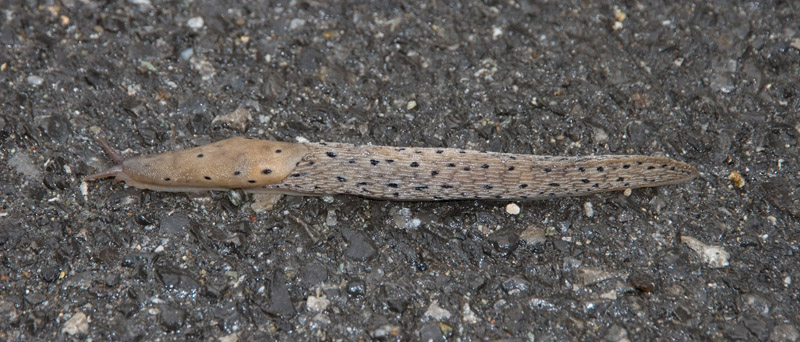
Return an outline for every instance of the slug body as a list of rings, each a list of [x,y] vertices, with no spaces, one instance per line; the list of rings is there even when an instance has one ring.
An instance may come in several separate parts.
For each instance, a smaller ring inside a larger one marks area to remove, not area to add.
[[[134,187],[162,191],[195,191],[241,189],[252,192],[268,192],[298,195],[324,195],[347,194],[377,199],[415,201],[473,199],[519,200],[589,195],[594,193],[680,183],[696,177],[697,171],[690,165],[667,158],[629,155],[577,157],[557,157],[475,151],[445,148],[404,148],[384,146],[361,146],[337,143],[290,143],[238,138],[231,138],[200,147],[128,159],[124,159],[104,142],[98,140],[118,164],[106,170],[89,176],[85,180],[112,177]]]

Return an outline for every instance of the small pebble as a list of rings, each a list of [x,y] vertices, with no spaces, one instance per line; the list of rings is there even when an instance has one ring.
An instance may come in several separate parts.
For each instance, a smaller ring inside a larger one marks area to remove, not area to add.
[[[595,128],[593,139],[594,143],[599,144],[604,144],[608,142],[609,138],[608,134],[607,133],[604,129],[597,127],[599,128]]]
[[[545,230],[534,226],[530,226],[521,233],[519,238],[525,241],[528,246],[539,244],[546,242],[546,237]]]
[[[204,25],[204,20],[203,18],[198,16],[199,17],[194,17],[188,20],[187,22],[187,26],[194,30],[198,30],[202,28]]]
[[[294,30],[301,27],[305,25],[306,21],[303,19],[295,18],[290,21],[289,28],[290,30]]]
[[[469,303],[465,301],[465,302],[462,309],[462,322],[470,324],[474,324],[478,322],[478,318],[475,314],[471,309]]]
[[[438,301],[434,300],[429,306],[423,316],[425,316],[438,321],[445,320],[450,318],[452,314],[448,310],[444,309],[439,306]]]
[[[186,60],[190,59],[193,55],[194,53],[193,48],[186,48],[180,52],[180,55],[181,59]]]
[[[655,284],[653,278],[647,275],[639,273],[637,273],[630,276],[628,280],[631,285],[639,291],[647,293],[653,291],[655,287]]]
[[[71,317],[64,325],[61,331],[66,334],[69,335],[87,334],[89,327],[87,317],[83,312],[78,312]]]
[[[407,110],[411,110],[415,108],[416,108],[417,104],[416,101],[412,100],[408,102],[406,108]]]
[[[686,243],[688,247],[698,254],[706,264],[713,268],[720,268],[728,266],[730,254],[722,247],[705,244],[695,238],[687,236],[681,236],[681,242]]]
[[[26,81],[33,86],[40,86],[43,82],[44,81],[42,77],[31,75],[26,78]]]
[[[510,203],[506,205],[505,209],[508,214],[514,215],[518,215],[520,212],[520,208],[517,204],[513,203]]]
[[[732,171],[728,176],[728,178],[733,184],[736,188],[743,188],[746,183],[744,179],[741,175],[741,174],[736,171]]]
[[[224,115],[216,117],[212,120],[212,124],[220,123],[224,123],[230,127],[241,132],[245,132],[247,128],[248,123],[254,120],[251,113],[248,109],[240,107],[233,111]]]
[[[593,217],[594,214],[593,209],[593,204],[590,202],[586,202],[583,204],[584,214],[587,215],[585,216],[589,218]]]
[[[330,304],[330,302],[328,299],[323,297],[309,296],[306,303],[308,310],[312,312],[321,312],[327,309]]]

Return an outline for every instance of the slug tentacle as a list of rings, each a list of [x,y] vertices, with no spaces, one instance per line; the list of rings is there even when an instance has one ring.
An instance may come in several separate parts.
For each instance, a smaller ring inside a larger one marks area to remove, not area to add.
[[[193,191],[243,189],[252,192],[270,192],[300,195],[325,195],[346,194],[378,199],[415,201],[472,199],[521,200],[587,195],[602,192],[680,183],[696,177],[698,172],[688,164],[667,158],[631,155],[574,157],[557,157],[473,151],[447,148],[408,148],[384,146],[361,146],[333,143],[289,143],[240,138],[231,138],[207,145],[176,151],[124,159],[101,139],[97,139],[117,165],[83,179],[88,180],[110,177],[134,187],[162,191]]]
[[[108,144],[107,141],[100,136],[95,136],[95,140],[99,143],[104,150],[115,163],[115,165],[111,167],[96,173],[87,176],[82,179],[83,182],[90,180],[109,178],[114,177],[113,185],[123,181],[127,181],[121,164],[125,161],[125,158]]]

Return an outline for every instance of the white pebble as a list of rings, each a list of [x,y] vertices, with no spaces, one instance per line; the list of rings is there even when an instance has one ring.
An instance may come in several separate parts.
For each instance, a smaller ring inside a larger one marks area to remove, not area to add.
[[[686,243],[689,248],[699,255],[706,264],[713,268],[719,268],[728,266],[730,254],[722,247],[705,244],[695,238],[688,236],[681,236],[681,242]]]
[[[609,138],[609,137],[607,133],[604,129],[598,127],[595,130],[593,138],[594,142],[600,144],[604,144],[608,142]]]
[[[312,312],[321,312],[327,309],[330,303],[328,299],[323,297],[309,296],[307,300],[307,308]]]
[[[517,204],[513,203],[510,203],[506,205],[505,209],[508,214],[514,215],[518,215],[520,212],[520,208]]]
[[[182,50],[180,54],[180,58],[185,60],[189,60],[193,55],[193,48],[187,48],[183,50]]]
[[[590,202],[585,202],[583,205],[584,212],[586,216],[590,218],[593,217],[594,214],[593,209],[593,204]]]
[[[502,36],[503,35],[503,31],[502,28],[495,26],[493,26],[492,29],[492,39],[495,40]]]
[[[439,306],[438,301],[434,300],[427,309],[423,315],[437,321],[445,320],[450,318],[452,314],[448,310],[444,309]]]
[[[289,26],[290,30],[293,30],[301,27],[305,25],[306,21],[303,19],[296,18],[291,20]]]
[[[411,110],[415,108],[416,108],[417,104],[416,101],[412,100],[408,102],[406,108],[407,110]]]
[[[194,17],[188,20],[187,22],[187,26],[194,30],[198,30],[202,28],[204,25],[204,20],[203,18],[198,16],[199,17]]]
[[[71,317],[64,325],[61,331],[66,334],[69,335],[87,334],[89,327],[87,316],[82,312],[78,312]]]
[[[33,86],[40,86],[43,82],[44,81],[42,77],[31,75],[26,78],[26,81]]]

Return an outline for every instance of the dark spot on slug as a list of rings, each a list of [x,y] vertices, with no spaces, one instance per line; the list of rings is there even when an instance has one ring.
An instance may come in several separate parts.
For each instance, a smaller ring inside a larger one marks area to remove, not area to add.
[[[627,169],[631,167],[630,166],[629,164],[624,164],[623,167],[623,169]]]
[[[525,188],[529,186],[526,184],[521,184],[520,183],[519,188]]]
[[[577,169],[581,172],[585,172],[585,168],[584,167],[580,167]]]
[[[263,175],[264,174],[268,174],[272,173],[272,170],[270,169],[266,169],[262,170]]]
[[[291,175],[293,177],[300,177],[301,175],[300,173],[296,173]]]
[[[197,157],[198,158],[203,158],[204,156],[204,154],[200,153],[202,154],[198,154]]]
[[[208,176],[204,176],[204,179],[209,180],[211,180],[211,177]]]
[[[275,153],[282,153],[282,150],[281,149],[277,149],[276,151],[275,149]]]
[[[417,162],[413,162],[409,165],[412,167],[418,167],[419,165],[419,163]]]
[[[489,165],[487,164],[483,164],[481,167],[481,168],[486,169],[490,168],[489,167]]]
[[[386,186],[393,188],[397,188],[400,186],[396,183],[387,183]]]
[[[555,196],[555,193],[552,193],[552,192],[547,195],[549,196]]]
[[[615,180],[619,182],[620,182],[624,181],[624,177],[620,177]]]
[[[661,168],[666,168],[667,166],[667,164],[663,164],[662,166],[661,164]]]
[[[673,166],[671,167],[670,168],[671,171],[675,171],[676,168]]]
[[[508,171],[512,171],[516,168],[514,166],[510,166],[508,169]]]
[[[398,192],[394,192],[396,193],[393,193],[394,198],[395,197],[399,197],[399,193]]]
[[[434,196],[433,198],[436,200],[441,200],[444,198],[440,196]]]
[[[516,160],[517,158],[515,156],[511,155],[508,157],[513,160]]]
[[[169,181],[172,179],[170,178],[164,178],[164,181]]]
[[[395,161],[391,159],[389,159],[384,160],[388,163],[392,163]]]
[[[434,153],[441,154],[445,151],[441,150],[436,150],[436,152]]]
[[[439,171],[433,170],[435,171],[431,171],[431,175],[434,176],[439,174]]]
[[[589,179],[582,179],[581,181],[584,183],[589,183],[590,182]]]
[[[346,182],[346,179],[344,177],[338,176],[337,175],[337,180],[340,182]]]
[[[313,161],[309,161],[308,164],[310,166],[314,165],[316,163]]]
[[[362,185],[360,186],[366,185],[369,183],[367,182],[358,182],[357,185]]]
[[[454,167],[457,166],[453,163],[450,163],[446,166],[450,167]]]
[[[466,171],[470,171],[471,170],[470,167],[464,167],[463,170]]]
[[[550,168],[545,168],[544,171],[546,173],[548,173],[552,171]]]
[[[488,190],[494,188],[490,185],[485,185],[484,184],[483,189]]]
[[[549,183],[548,186],[557,187],[561,185],[558,183]]]
[[[415,187],[414,189],[420,191],[427,189],[429,188],[426,186],[417,186],[419,187]]]
[[[599,187],[599,183],[595,183],[595,185],[594,183],[592,187],[596,187],[595,188]]]
[[[630,186],[630,183],[625,183],[623,186],[627,187]]]
[[[395,149],[397,152],[401,152],[407,149],[404,148],[397,148]]]
[[[254,180],[248,180],[248,183],[256,183],[256,181]]]
[[[601,166],[599,167],[598,167],[595,169],[599,172],[603,172],[604,170],[605,169]]]
[[[241,174],[241,172],[240,171],[236,171],[232,173],[237,176]]]
[[[369,161],[371,162],[370,163],[373,165],[378,165],[379,163],[379,161],[373,159]]]
[[[655,166],[651,166],[653,165],[649,166],[648,165],[647,170],[649,170],[655,169]]]
[[[327,152],[326,155],[331,158],[335,158],[336,156],[336,154],[332,152]]]
[[[357,162],[354,160],[349,160],[348,163],[350,164],[354,164]]]
[[[458,152],[461,154],[465,154],[466,152],[462,150]]]
[[[446,189],[453,188],[454,188],[454,186],[446,184],[442,184],[444,185],[441,185],[441,187]]]

